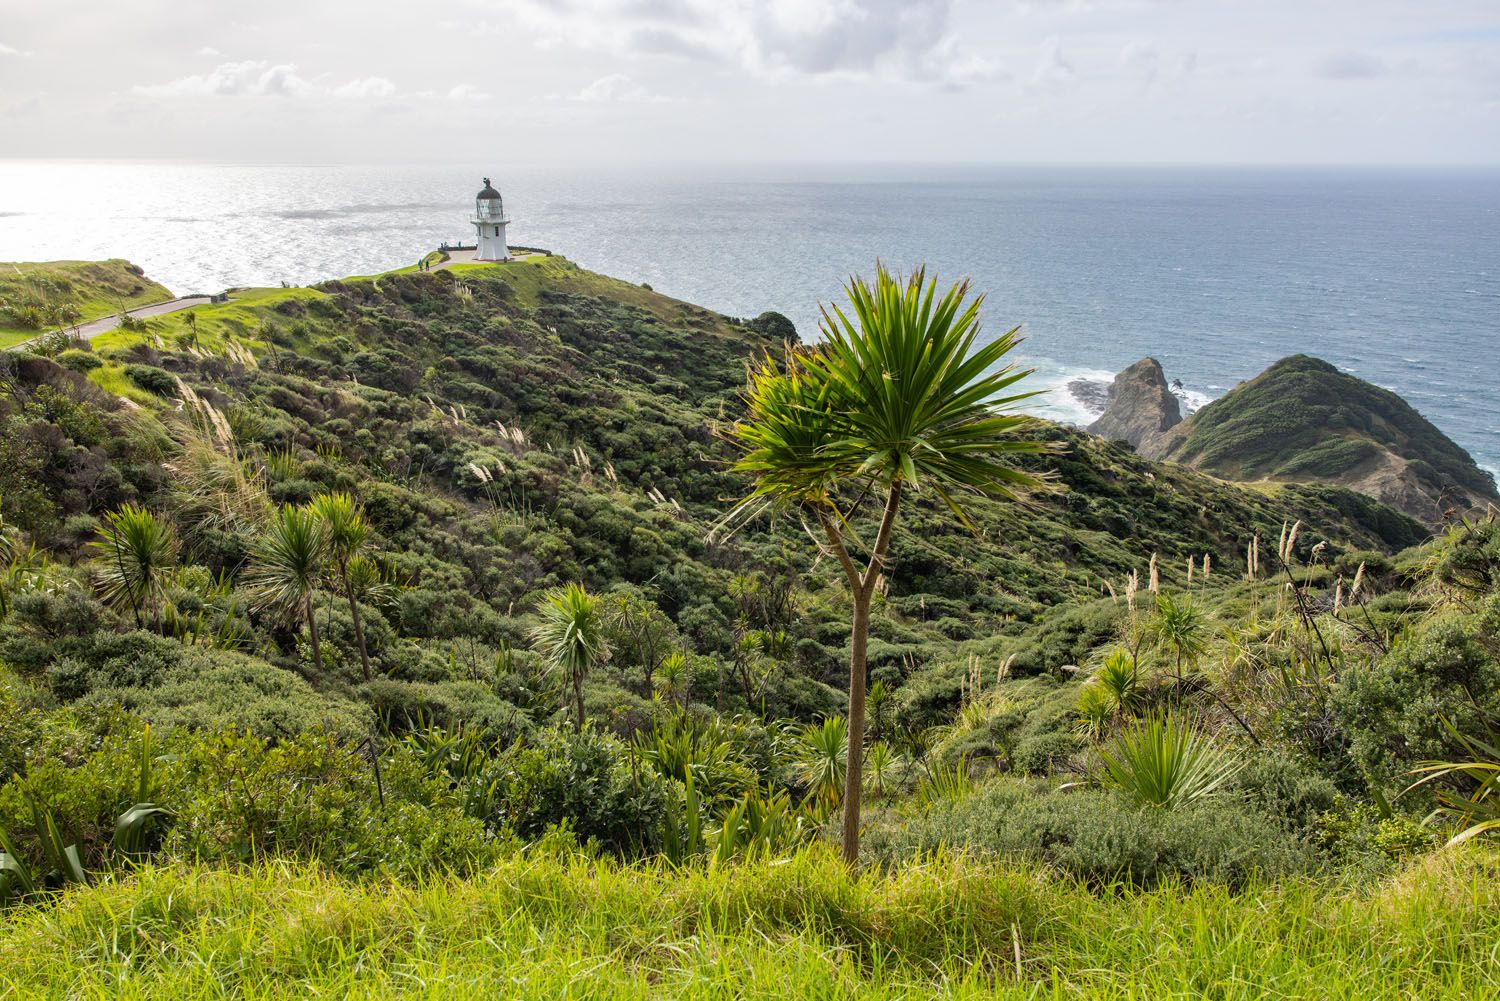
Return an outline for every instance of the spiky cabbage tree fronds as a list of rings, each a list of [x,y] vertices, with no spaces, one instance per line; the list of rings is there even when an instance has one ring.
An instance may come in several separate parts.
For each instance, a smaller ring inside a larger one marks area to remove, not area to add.
[[[571,687],[574,698],[574,728],[581,730],[583,723],[582,685],[592,669],[608,661],[610,650],[606,636],[606,610],[599,597],[589,594],[579,583],[570,584],[544,592],[538,604],[540,619],[532,632],[533,642],[549,666],[563,675]]]
[[[1089,677],[1079,692],[1079,709],[1087,728],[1094,733],[1102,732],[1108,722],[1121,720],[1142,706],[1147,698],[1147,685],[1137,661],[1128,650],[1117,647],[1111,651]]]
[[[903,280],[878,264],[874,283],[855,278],[845,285],[850,313],[836,305],[825,309],[821,326],[825,341],[809,358],[808,367],[830,386],[830,399],[840,426],[826,453],[829,463],[885,483],[900,479],[916,493],[930,486],[966,524],[968,519],[949,494],[956,487],[1010,498],[1016,489],[1038,486],[1040,480],[1005,463],[1011,456],[1047,452],[1048,444],[1015,436],[1031,424],[1030,417],[1012,412],[1015,405],[1039,393],[1010,391],[1033,370],[1000,363],[1020,343],[1019,328],[1010,329],[986,344],[978,344],[983,295],[974,295],[967,279],[938,294],[938,283],[921,267]]]
[[[1117,790],[1139,803],[1169,808],[1177,807],[1219,793],[1245,764],[1229,750],[1217,746],[1207,734],[1186,720],[1168,715],[1153,714],[1124,729],[1113,742],[1099,751],[1103,767],[1100,783]]]
[[[251,596],[251,608],[278,616],[284,621],[303,616],[308,626],[315,666],[322,670],[321,650],[313,608],[313,597],[322,579],[328,554],[328,530],[325,522],[307,507],[284,505],[276,511],[252,550],[250,564],[242,579]]]
[[[841,716],[829,716],[819,724],[810,724],[801,730],[794,769],[798,779],[812,797],[836,802],[844,791],[848,758],[847,720]]]
[[[852,599],[847,771],[843,826],[843,854],[851,864],[857,862],[869,623],[872,596],[882,578],[903,492],[932,491],[966,527],[974,527],[957,499],[964,491],[1008,498],[1042,480],[1008,464],[1014,456],[1047,452],[1054,446],[1023,436],[1030,419],[1012,408],[1035,393],[1012,391],[1030,371],[1002,363],[1020,341],[1017,327],[984,344],[979,343],[981,296],[972,296],[967,280],[940,292],[922,268],[903,280],[878,264],[873,283],[855,276],[845,285],[849,309],[835,305],[824,310],[820,345],[788,351],[783,364],[768,360],[751,370],[746,397],[748,415],[725,434],[741,454],[734,469],[751,477],[754,485],[723,520],[726,527],[741,523],[767,509],[795,510],[816,520],[849,585]],[[876,496],[883,505],[875,535],[865,544],[852,528],[859,497]]]
[[[328,552],[328,537],[325,524],[310,510],[304,507],[285,505],[278,509],[252,550],[250,564],[243,579],[252,596],[252,605],[257,611],[277,613],[287,617],[296,617],[304,603],[317,588]]]
[[[130,607],[139,626],[145,615],[157,615],[165,587],[175,568],[179,545],[175,530],[171,523],[143,507],[127,504],[117,511],[107,514],[98,538],[91,545],[95,556],[94,575],[102,597],[110,605]]]
[[[1160,645],[1168,649],[1174,657],[1176,678],[1180,682],[1183,676],[1183,668],[1192,664],[1205,652],[1212,634],[1211,623],[1206,612],[1188,595],[1175,596],[1165,592],[1157,595],[1155,613],[1148,624],[1148,629]]]

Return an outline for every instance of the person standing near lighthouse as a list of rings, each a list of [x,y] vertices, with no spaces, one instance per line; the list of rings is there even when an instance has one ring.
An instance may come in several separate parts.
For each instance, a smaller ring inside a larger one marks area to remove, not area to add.
[[[505,216],[501,195],[492,185],[490,177],[484,177],[484,186],[477,195],[475,215],[471,221],[477,230],[476,249],[474,259],[478,261],[502,261],[510,259],[506,238],[506,228],[509,221]]]

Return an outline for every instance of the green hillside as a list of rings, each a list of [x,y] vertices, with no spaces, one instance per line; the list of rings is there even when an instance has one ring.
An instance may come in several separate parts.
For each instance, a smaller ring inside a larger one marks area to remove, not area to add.
[[[1495,483],[1463,450],[1394,393],[1371,384],[1318,359],[1300,355],[1283,359],[1256,377],[1200,410],[1169,434],[1158,451],[1162,457],[1187,463],[1232,479],[1312,480],[1364,486],[1378,497],[1397,502],[1401,486],[1409,486],[1401,508],[1426,522],[1438,521],[1445,506],[1463,512],[1496,500]],[[1404,473],[1411,483],[1397,485]]]
[[[60,261],[36,263],[0,263],[0,347],[7,347],[37,336],[137,306],[172,299],[172,292],[145,277],[140,269],[126,260],[114,259],[106,261]]]
[[[723,432],[744,415],[747,362],[784,350],[784,317],[730,318],[543,256],[510,262],[245,292],[93,340],[0,355],[0,908],[0,996],[432,996],[517,990],[529,996],[1354,996],[1399,983],[1415,998],[1500,987],[1487,965],[1497,926],[1493,846],[1440,847],[1487,808],[1464,773],[1403,793],[1421,762],[1472,757],[1500,716],[1500,521],[1476,517],[1435,537],[1405,514],[1341,486],[1234,482],[1041,421],[1029,431],[1058,450],[1017,460],[1048,485],[1016,502],[965,496],[972,531],[928,491],[908,497],[873,604],[862,870],[835,862],[852,609],[843,574],[796,514],[764,515],[727,532],[723,518],[748,487]],[[545,598],[574,583],[593,596],[598,643],[576,693],[553,657]],[[1198,770],[1159,796],[1124,759],[1155,739],[1182,741]],[[340,509],[367,523],[347,551],[332,546]],[[863,505],[849,531],[870,538],[878,513]]]

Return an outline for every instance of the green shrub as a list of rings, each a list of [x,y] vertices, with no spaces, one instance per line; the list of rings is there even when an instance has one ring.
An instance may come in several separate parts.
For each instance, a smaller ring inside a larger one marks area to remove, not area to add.
[[[1442,841],[1433,829],[1425,826],[1412,816],[1400,814],[1384,815],[1375,806],[1368,804],[1350,805],[1341,801],[1336,808],[1328,811],[1318,818],[1315,832],[1321,848],[1343,861],[1379,871],[1381,862],[1403,859],[1433,849]]]
[[[124,373],[128,379],[142,389],[159,396],[175,396],[177,392],[176,379],[171,373],[157,367],[140,364],[130,364],[125,366]]]
[[[1334,696],[1333,708],[1349,739],[1353,757],[1371,781],[1386,786],[1388,791],[1406,784],[1407,771],[1421,760],[1448,760],[1462,751],[1444,727],[1443,719],[1449,719],[1460,732],[1478,732],[1486,719],[1500,719],[1500,663],[1493,648],[1493,628],[1482,614],[1450,612],[1437,616],[1398,640],[1389,653],[1368,667],[1347,672]]]
[[[1014,770],[1025,774],[1040,775],[1047,774],[1068,764],[1083,749],[1083,741],[1074,733],[1064,730],[1029,734],[1019,740],[1011,754],[1011,763]]]
[[[1097,789],[1039,793],[1018,782],[999,781],[977,789],[961,800],[936,803],[927,815],[896,828],[878,827],[869,837],[871,852],[884,862],[899,863],[916,851],[965,847],[999,855],[1020,855],[1047,862],[1096,884],[1122,880],[1150,887],[1170,879],[1243,885],[1254,877],[1275,878],[1313,869],[1317,858],[1309,843],[1289,833],[1277,819],[1240,801],[1199,802],[1174,810],[1135,806],[1120,796]]]
[[[508,743],[529,735],[533,729],[532,721],[513,705],[497,695],[488,686],[472,681],[455,681],[436,683],[406,682],[378,679],[363,686],[363,690],[386,730],[398,733],[421,727],[457,729],[469,726],[483,728]]]
[[[91,351],[73,348],[65,350],[59,354],[56,360],[62,366],[76,372],[86,373],[103,365],[103,360]]]
[[[1340,798],[1337,788],[1329,778],[1315,770],[1314,764],[1301,762],[1279,751],[1264,748],[1248,756],[1244,766],[1232,782],[1231,789],[1244,797],[1247,802],[1297,831],[1311,830],[1320,818],[1336,808]]]
[[[274,744],[258,737],[233,733],[191,738],[180,755],[161,799],[179,815],[165,846],[169,853],[207,861],[242,861],[258,857],[288,856],[316,860],[340,872],[382,871],[406,875],[472,867],[494,858],[499,846],[485,835],[482,825],[464,815],[453,798],[413,775],[398,755],[392,762],[393,780],[382,809],[374,772],[366,758],[332,735],[309,732]],[[407,796],[388,794],[402,788]]]
[[[298,675],[246,656],[227,652],[203,652],[187,648],[182,664],[164,672],[152,685],[96,689],[78,705],[96,707],[115,705],[159,727],[180,727],[218,732],[241,730],[268,737],[289,738],[308,731],[329,731],[350,739],[362,738],[373,729],[373,715],[368,708],[345,699],[318,693]]]
[[[310,732],[274,742],[245,733],[175,733],[153,736],[153,797],[175,816],[162,845],[168,855],[213,863],[240,862],[269,857],[316,860],[333,870],[348,873],[376,870],[401,875],[467,868],[493,858],[503,845],[486,837],[481,824],[463,815],[452,793],[418,772],[400,754],[392,756],[384,806],[371,764],[357,750],[331,734]],[[22,842],[35,837],[27,790],[51,811],[65,842],[79,844],[86,869],[99,867],[121,810],[135,801],[143,729],[137,722],[106,737],[84,757],[70,761],[58,756],[33,759],[24,779],[0,788],[0,827]]]
[[[506,829],[527,840],[536,840],[555,827],[566,826],[583,842],[593,842],[620,855],[652,854],[659,846],[667,782],[653,770],[633,765],[626,746],[616,739],[589,728],[578,734],[549,729],[504,751],[486,772],[468,781],[463,787],[471,812],[496,829]]]

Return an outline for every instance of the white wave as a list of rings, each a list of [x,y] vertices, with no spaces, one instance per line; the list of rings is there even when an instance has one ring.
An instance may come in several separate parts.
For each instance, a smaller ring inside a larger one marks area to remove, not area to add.
[[[1025,402],[1021,409],[1034,415],[1067,424],[1085,426],[1097,419],[1104,411],[1100,401],[1117,373],[1113,371],[1090,366],[1067,365],[1048,358],[1031,359],[1036,372],[1028,381],[1033,389],[1045,390],[1044,394]],[[1213,386],[1206,390],[1178,385],[1171,388],[1178,400],[1184,417],[1205,406],[1222,394],[1212,391],[1223,387]],[[1095,392],[1078,392],[1091,387]]]
[[[1215,397],[1207,393],[1184,387],[1174,387],[1172,391],[1179,401],[1183,417],[1195,412],[1213,401]]]
[[[1045,390],[1043,394],[1025,402],[1022,407],[1026,412],[1055,421],[1083,426],[1089,424],[1102,413],[1102,408],[1091,404],[1075,392],[1071,385],[1076,382],[1092,383],[1106,389],[1114,378],[1116,372],[1092,367],[1068,366],[1046,358],[1032,360],[1037,372],[1029,380],[1032,389]]]

